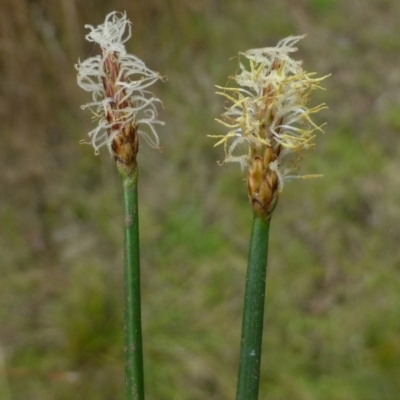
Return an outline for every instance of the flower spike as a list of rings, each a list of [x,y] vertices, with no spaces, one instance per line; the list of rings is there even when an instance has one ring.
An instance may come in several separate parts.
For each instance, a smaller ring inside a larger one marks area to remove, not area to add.
[[[160,74],[151,70],[137,57],[127,53],[124,44],[131,36],[131,23],[127,18],[126,13],[111,12],[107,15],[104,23],[96,27],[85,25],[90,31],[86,36],[87,40],[98,44],[101,49],[101,54],[83,61],[79,60],[76,66],[78,73],[78,85],[84,90],[92,93],[92,101],[82,106],[82,109],[90,108],[94,115],[94,120],[98,120],[98,125],[89,132],[90,141],[97,155],[101,147],[106,146],[118,162],[126,166],[136,166],[136,157],[138,149],[138,135],[142,136],[151,147],[159,148],[159,139],[155,126],[165,124],[158,119],[156,104],[161,103],[147,88],[158,80],[165,80]]]
[[[292,171],[298,168],[293,160],[289,163],[288,155],[294,154],[298,162],[302,150],[314,147],[315,132],[322,131],[322,127],[315,124],[312,120],[312,115],[325,108],[324,104],[311,108],[306,107],[311,93],[317,89],[322,89],[319,83],[327,77],[315,78],[315,73],[308,73],[303,70],[300,61],[293,60],[289,55],[298,50],[294,45],[305,36],[291,36],[280,41],[276,47],[269,47],[239,52],[239,72],[231,78],[239,86],[231,88],[216,86],[219,90],[218,94],[223,96],[231,103],[222,115],[222,120],[217,119],[218,122],[229,129],[226,135],[211,136],[218,139],[217,145],[224,144],[225,152],[225,162],[240,162],[242,169],[247,170],[248,193],[255,212],[264,215],[268,220],[272,214],[285,181],[295,178],[306,178],[311,176],[292,175]],[[233,154],[233,152],[243,148],[243,143],[249,150],[241,154]]]

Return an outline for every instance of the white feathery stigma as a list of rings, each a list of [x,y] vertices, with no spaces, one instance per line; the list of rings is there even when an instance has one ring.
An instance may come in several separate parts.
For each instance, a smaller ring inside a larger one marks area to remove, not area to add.
[[[159,148],[159,139],[156,130],[156,126],[165,124],[157,118],[156,104],[162,102],[147,89],[157,80],[164,80],[160,74],[151,70],[137,57],[127,53],[124,44],[131,36],[131,23],[127,18],[126,13],[111,12],[106,17],[104,23],[96,27],[85,25],[90,31],[86,36],[87,41],[99,44],[102,53],[80,62],[75,66],[78,72],[77,81],[79,86],[84,90],[92,93],[92,101],[82,106],[82,110],[88,108],[94,113],[94,120],[98,121],[98,125],[88,133],[90,141],[97,155],[101,147],[106,146],[113,155],[114,153],[112,145],[114,140],[123,130],[127,125],[137,127],[137,131],[152,147]]]

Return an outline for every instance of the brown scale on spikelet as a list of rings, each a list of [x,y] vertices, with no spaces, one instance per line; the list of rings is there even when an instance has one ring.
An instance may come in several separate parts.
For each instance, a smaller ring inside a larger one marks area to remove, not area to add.
[[[270,218],[278,200],[279,192],[279,182],[277,173],[269,168],[270,163],[276,159],[276,155],[270,146],[265,146],[263,149],[263,154],[253,156],[248,169],[247,181],[249,198],[255,212],[264,216]]]
[[[126,81],[120,71],[120,66],[115,53],[104,55],[104,69],[105,75],[102,79],[105,92],[107,97],[114,100],[107,103],[106,110],[106,117],[109,124],[108,135],[111,136],[115,132],[119,133],[114,134],[111,145],[115,160],[126,168],[132,168],[136,166],[136,160],[138,149],[138,126],[131,122],[124,119],[124,110],[132,106],[126,96],[125,90],[118,90],[116,83],[119,78],[120,83]]]

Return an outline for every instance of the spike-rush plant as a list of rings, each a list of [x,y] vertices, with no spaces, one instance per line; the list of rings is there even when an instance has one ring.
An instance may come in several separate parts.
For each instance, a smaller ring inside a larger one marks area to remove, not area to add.
[[[225,162],[238,162],[247,173],[247,182],[248,194],[253,210],[253,224],[250,242],[242,324],[240,359],[236,400],[258,400],[263,324],[269,229],[272,215],[285,182],[295,178],[311,178],[319,175],[300,176],[295,174],[303,151],[314,147],[313,140],[317,131],[322,132],[322,126],[317,126],[311,119],[312,115],[325,108],[324,104],[311,108],[306,107],[311,93],[316,89],[320,89],[319,83],[327,77],[315,78],[315,73],[307,73],[302,69],[300,61],[293,60],[289,54],[298,50],[294,45],[305,36],[293,36],[280,41],[276,47],[255,49],[239,53],[239,69],[237,74],[230,78],[237,84],[232,87],[218,87],[220,95],[224,96],[228,101],[225,111],[218,122],[230,129],[226,135],[212,136],[220,140],[215,145],[224,144],[225,152]]]
[[[312,108],[307,107],[310,95],[326,77],[316,78],[314,73],[307,73],[302,69],[300,61],[293,60],[289,54],[298,50],[294,45],[304,36],[293,36],[280,41],[276,47],[249,50],[239,53],[239,72],[230,79],[236,83],[233,87],[219,87],[219,94],[227,98],[226,110],[217,121],[230,130],[225,135],[211,136],[219,139],[216,145],[224,144],[225,152],[224,162],[238,162],[247,174],[247,189],[253,212],[253,225],[251,234],[243,313],[240,358],[237,388],[237,400],[258,400],[268,247],[270,221],[285,182],[297,178],[312,178],[320,175],[296,175],[303,151],[314,147],[315,132],[322,131],[322,125],[318,126],[312,120],[312,115],[325,108],[324,103]],[[161,102],[147,88],[158,80],[165,80],[161,75],[151,70],[137,57],[127,53],[124,44],[131,36],[131,24],[124,13],[113,12],[107,15],[104,23],[96,27],[85,25],[91,31],[86,35],[86,39],[99,45],[102,53],[77,64],[79,86],[92,94],[92,101],[81,108],[90,108],[98,125],[88,134],[96,155],[104,145],[114,158],[122,181],[124,209],[124,259],[125,292],[124,297],[126,400],[144,400],[143,358],[142,349],[140,280],[138,201],[138,171],[137,158],[139,137],[143,137],[152,147],[159,148],[159,141],[155,126],[164,124],[157,117],[156,105]]]
[[[137,57],[127,53],[124,44],[131,36],[131,24],[125,14],[113,12],[107,15],[104,23],[96,27],[85,25],[90,31],[86,36],[87,40],[98,44],[101,50],[101,54],[78,63],[76,67],[78,71],[78,85],[85,90],[92,93],[92,101],[81,108],[90,108],[98,124],[88,135],[97,155],[101,147],[106,146],[113,157],[122,180],[124,208],[124,230],[125,234],[124,247],[124,271],[125,289],[124,300],[125,336],[125,366],[126,400],[144,400],[144,392],[141,317],[140,274],[138,215],[138,193],[137,189],[138,175],[137,157],[139,136],[144,138],[152,147],[159,148],[159,141],[155,126],[164,124],[157,119],[156,104],[162,102],[148,91],[148,87],[163,77],[150,69]]]

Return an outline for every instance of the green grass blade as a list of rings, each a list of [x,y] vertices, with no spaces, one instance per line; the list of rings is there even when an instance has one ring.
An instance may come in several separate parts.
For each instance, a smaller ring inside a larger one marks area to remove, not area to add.
[[[124,276],[125,287],[124,302],[125,334],[125,368],[126,400],[144,400],[144,384],[141,315],[140,274],[138,202],[137,183],[138,177],[137,168],[134,172],[129,174],[122,174],[125,217]]]
[[[271,223],[255,213],[254,217],[250,244],[243,313],[241,342],[240,361],[237,386],[236,400],[258,400],[261,355],[263,328],[264,306],[267,264],[269,225]]]

